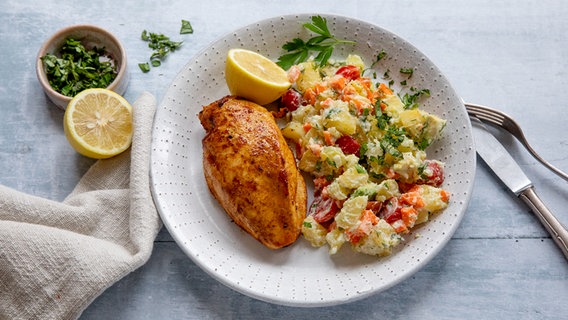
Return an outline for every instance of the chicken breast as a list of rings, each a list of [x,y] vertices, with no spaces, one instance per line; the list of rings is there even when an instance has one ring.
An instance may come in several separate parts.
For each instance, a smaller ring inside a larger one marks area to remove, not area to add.
[[[306,215],[307,192],[304,180],[296,165],[295,159],[271,113],[263,107],[251,102],[227,96],[204,107],[198,115],[206,134],[203,140],[203,165],[205,178],[211,192],[234,222],[260,242],[271,249],[277,249],[292,244],[299,236],[303,220]]]

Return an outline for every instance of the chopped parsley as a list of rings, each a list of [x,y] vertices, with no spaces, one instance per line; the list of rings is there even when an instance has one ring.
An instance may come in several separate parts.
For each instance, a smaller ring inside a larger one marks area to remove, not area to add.
[[[105,88],[110,85],[117,75],[117,67],[112,59],[105,50],[105,48],[96,48],[88,49],[82,44],[80,40],[70,37],[65,40],[65,42],[58,52],[54,54],[47,54],[41,58],[44,64],[47,77],[51,87],[56,91],[66,96],[72,97],[81,91],[90,88]]]
[[[402,96],[399,95],[399,96],[405,107],[405,109],[413,109],[418,108],[418,101],[422,96],[429,97],[430,93],[429,89],[426,89],[418,90],[412,87],[410,89],[411,93],[406,93]]]
[[[400,73],[404,74],[408,76],[408,78],[411,78],[413,74],[414,70],[413,68],[401,68],[400,71]]]
[[[193,33],[193,29],[190,22],[187,20],[181,20],[182,24],[180,31],[180,34],[191,34]]]
[[[151,67],[159,67],[164,59],[171,53],[179,49],[182,45],[184,41],[173,41],[167,36],[160,33],[148,32],[147,30],[143,30],[141,34],[141,40],[148,42],[148,47],[153,50],[150,56],[150,62],[140,63],[138,65],[142,72],[146,73],[150,71]],[[182,24],[180,30],[180,34],[190,34],[194,32],[190,22],[186,20],[181,20]]]

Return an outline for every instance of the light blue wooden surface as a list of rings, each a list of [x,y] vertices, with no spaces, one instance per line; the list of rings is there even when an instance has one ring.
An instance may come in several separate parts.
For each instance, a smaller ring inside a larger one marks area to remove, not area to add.
[[[264,18],[291,13],[337,13],[376,23],[410,41],[438,65],[466,101],[489,105],[509,113],[523,126],[530,140],[544,157],[563,169],[568,171],[568,103],[566,97],[568,81],[568,2],[560,0],[550,1],[411,1],[407,0],[389,1],[300,1],[196,1],[178,0],[156,1],[60,1],[2,0],[0,4],[0,183],[24,192],[61,201],[93,162],[76,154],[65,140],[61,126],[63,113],[47,100],[36,80],[34,66],[37,50],[52,33],[65,26],[81,23],[97,24],[116,34],[126,47],[131,81],[125,96],[131,102],[143,91],[150,91],[160,100],[175,75],[190,58],[215,39],[234,29]],[[81,319],[323,319],[330,318],[413,319],[568,319],[568,264],[548,235],[528,209],[496,180],[480,160],[474,190],[466,216],[449,244],[423,269],[399,285],[361,301],[334,307],[306,309],[277,306],[255,300],[226,288],[199,269],[178,247],[165,229],[160,232],[149,262],[108,289],[84,311]],[[568,184],[542,167],[512,137],[496,132],[533,181],[541,197],[558,218],[567,224]],[[183,48],[171,55],[161,67],[146,74],[140,72],[136,63],[147,61],[150,51],[138,37],[144,29],[184,40]],[[190,20],[195,30],[193,35],[178,35],[181,19]]]

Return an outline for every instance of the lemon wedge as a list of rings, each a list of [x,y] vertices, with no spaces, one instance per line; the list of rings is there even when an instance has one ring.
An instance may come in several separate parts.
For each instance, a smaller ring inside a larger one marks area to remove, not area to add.
[[[133,131],[132,120],[132,107],[122,96],[108,89],[97,88],[81,91],[71,100],[67,106],[64,117],[64,131],[67,139],[71,145],[78,153],[91,158],[100,159],[109,158],[124,152],[131,144]]]
[[[264,105],[274,101],[283,95],[291,85],[288,79],[287,73],[273,61],[255,52],[243,49],[230,49],[227,55],[225,73],[225,79],[231,94],[237,96],[244,98],[261,105]]]

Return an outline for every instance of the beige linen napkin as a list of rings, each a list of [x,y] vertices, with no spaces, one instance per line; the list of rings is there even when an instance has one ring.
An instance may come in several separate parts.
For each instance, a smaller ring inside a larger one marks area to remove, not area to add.
[[[97,161],[82,178],[69,196],[62,202],[45,199],[0,186],[0,319],[76,319],[91,302],[108,287],[146,262],[151,255],[154,239],[162,225],[151,197],[149,177],[149,165],[152,121],[156,106],[154,97],[145,91],[133,104],[134,137],[131,149],[114,158]]]

